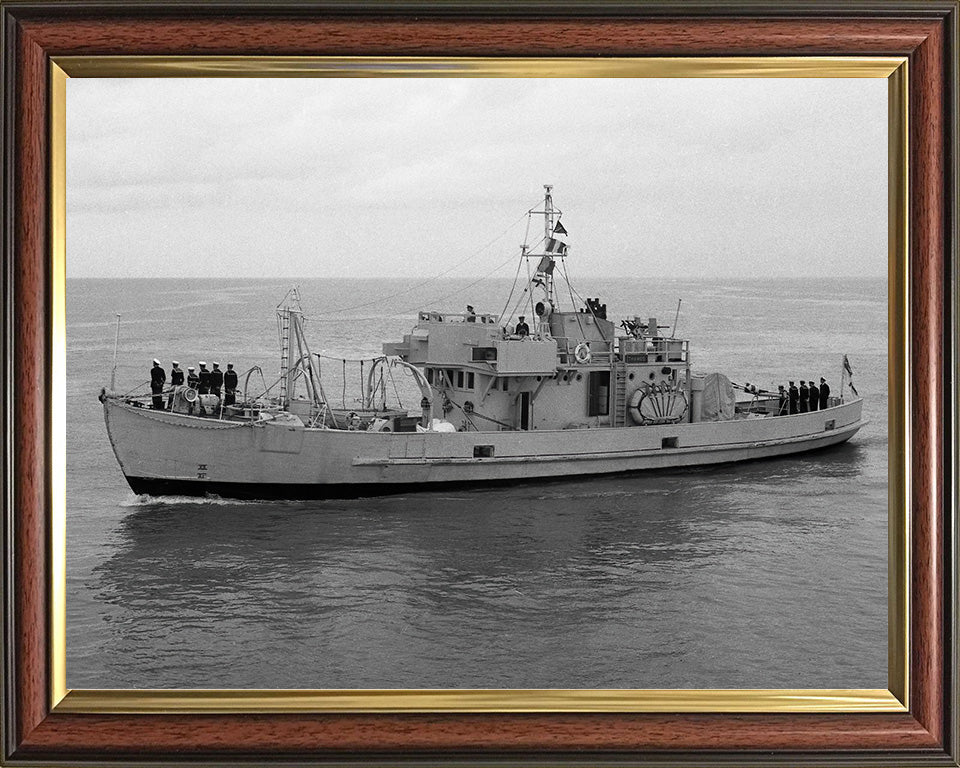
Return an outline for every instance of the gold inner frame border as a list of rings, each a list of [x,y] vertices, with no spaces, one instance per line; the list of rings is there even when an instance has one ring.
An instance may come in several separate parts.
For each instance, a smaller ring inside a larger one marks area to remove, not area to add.
[[[555,712],[796,713],[906,712],[909,708],[909,652],[910,514],[909,329],[908,60],[904,57],[813,56],[809,57],[557,58],[154,56],[53,56],[49,74],[49,199],[51,330],[51,470],[49,626],[50,707],[56,713],[397,713]],[[888,82],[888,472],[888,689],[418,689],[400,690],[68,689],[66,685],[66,79],[73,77],[657,77],[753,77],[886,78]]]

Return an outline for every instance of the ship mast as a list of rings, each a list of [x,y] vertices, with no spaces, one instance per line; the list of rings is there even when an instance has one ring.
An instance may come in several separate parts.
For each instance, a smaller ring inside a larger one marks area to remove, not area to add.
[[[548,244],[553,241],[554,231],[554,208],[552,198],[552,185],[544,185],[545,192],[544,211],[544,243],[545,257],[538,266],[537,274],[543,281],[543,287],[547,304],[552,309],[554,305],[553,278],[554,261],[553,256],[549,254]]]
[[[280,405],[283,410],[289,410],[290,402],[293,397],[298,372],[303,372],[308,395],[316,407],[321,408],[326,401],[326,397],[303,331],[303,314],[298,287],[293,287],[287,294],[277,309],[278,324],[281,348],[280,379]],[[296,346],[296,356],[292,354]]]
[[[521,254],[527,259],[533,256],[538,258],[536,268],[531,275],[528,271],[529,278],[528,291],[532,301],[535,286],[541,288],[543,295],[543,314],[537,313],[541,319],[545,319],[555,309],[554,282],[553,272],[556,264],[555,258],[558,254],[562,259],[567,252],[567,245],[556,238],[560,234],[566,233],[559,225],[560,211],[554,207],[552,196],[552,185],[545,184],[544,206],[542,211],[532,210],[528,213],[543,215],[544,221],[543,249],[541,253],[530,253],[525,245]]]
[[[544,185],[545,192],[544,213],[544,242],[546,243],[553,234],[554,222],[554,213],[552,197],[551,193],[552,189],[552,185]]]

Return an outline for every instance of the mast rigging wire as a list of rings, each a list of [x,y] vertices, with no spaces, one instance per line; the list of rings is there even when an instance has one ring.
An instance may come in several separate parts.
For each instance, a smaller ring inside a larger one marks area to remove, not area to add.
[[[469,261],[502,238],[529,213],[525,213],[514,221],[498,235],[479,248],[473,251],[463,259],[457,262],[447,269],[414,285],[386,296],[382,296],[370,301],[350,306],[343,307],[318,313],[312,313],[313,316],[322,316],[341,313],[347,311],[381,304],[386,301],[411,292],[421,287],[437,280],[453,271]]]
[[[421,302],[419,305],[401,311],[401,315],[413,311],[420,309],[425,304],[440,302],[465,291],[483,282],[512,261],[515,257],[511,256],[492,270],[469,284],[444,295],[429,299],[425,302]]]
[[[565,272],[565,277],[568,287],[580,300],[594,318],[595,322],[598,319],[591,305],[586,302],[583,298],[572,286]],[[596,326],[601,337],[604,341],[609,341],[605,336],[598,322]],[[581,334],[582,332],[582,326],[581,328]]]
[[[522,260],[518,260],[517,269],[513,283],[509,294],[504,305],[504,307],[500,314],[501,320],[502,320],[513,297],[514,292],[518,282],[520,271],[522,267]],[[509,318],[508,320],[505,322],[509,322]],[[511,318],[512,320],[512,313]]]
[[[525,250],[521,252],[521,258],[518,263],[513,285],[502,312],[501,313],[500,322],[509,325],[529,288],[529,252]],[[528,274],[528,283],[518,299],[517,303],[511,311],[511,313],[507,318],[505,315],[519,280],[520,271],[523,267],[524,262],[527,262]],[[542,238],[532,246],[530,250],[537,248],[540,244],[544,242],[545,238]]]
[[[570,282],[565,263],[565,258],[561,258],[561,270],[570,295],[572,310],[576,317],[581,336],[585,336],[585,335],[580,314],[577,310],[577,305],[574,296],[574,290]]]

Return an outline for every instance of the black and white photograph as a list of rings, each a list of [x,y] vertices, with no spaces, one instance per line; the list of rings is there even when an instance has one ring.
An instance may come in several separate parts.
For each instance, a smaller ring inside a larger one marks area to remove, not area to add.
[[[888,84],[884,78],[481,77],[87,78],[66,81],[66,327],[67,337],[66,684],[72,689],[887,689],[888,668]]]

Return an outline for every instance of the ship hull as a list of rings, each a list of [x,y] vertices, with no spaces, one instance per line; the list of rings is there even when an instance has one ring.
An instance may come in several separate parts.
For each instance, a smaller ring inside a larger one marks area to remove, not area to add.
[[[782,417],[654,426],[559,430],[438,433],[383,433],[304,428],[298,421],[284,420],[243,423],[212,420],[136,407],[107,397],[103,405],[108,434],[124,476],[135,493],[154,495],[210,495],[249,499],[307,499],[366,496],[442,487],[513,483],[533,480],[673,469],[763,459],[821,449],[847,441],[863,426],[860,399],[815,412]]]

